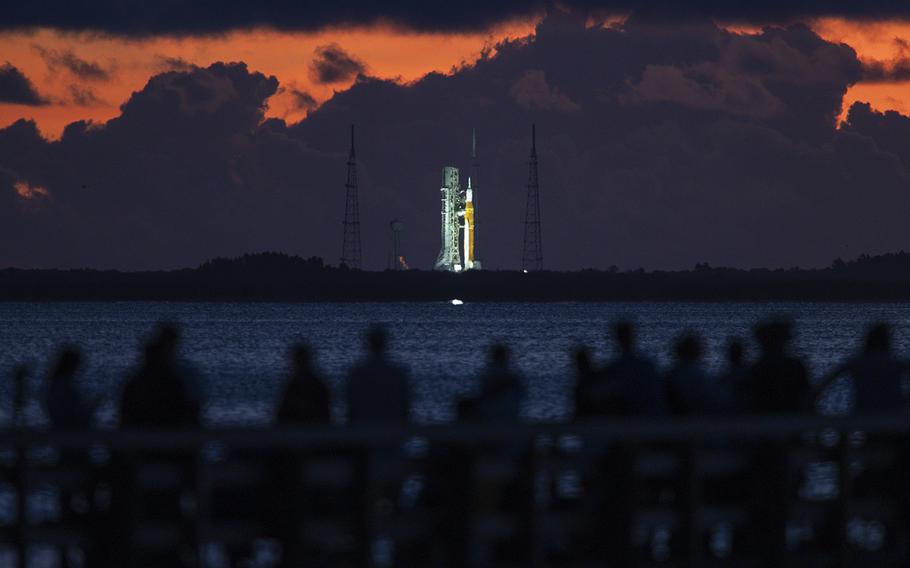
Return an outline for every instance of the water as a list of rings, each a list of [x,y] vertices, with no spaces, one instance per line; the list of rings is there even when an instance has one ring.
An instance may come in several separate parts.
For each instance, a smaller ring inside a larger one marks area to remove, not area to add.
[[[910,346],[910,303],[871,304],[769,303],[501,303],[453,305],[444,303],[289,304],[264,303],[157,303],[145,302],[91,303],[62,302],[58,303],[0,303],[0,370],[6,378],[14,363],[31,363],[29,418],[38,424],[43,420],[38,399],[48,359],[58,345],[67,341],[83,347],[89,360],[81,382],[85,390],[104,399],[101,422],[113,424],[117,400],[124,376],[136,362],[139,346],[158,320],[180,321],[185,335],[183,354],[203,376],[208,399],[205,416],[211,424],[253,424],[267,422],[287,369],[288,345],[304,338],[316,349],[318,364],[330,381],[337,401],[334,411],[340,420],[344,412],[341,395],[345,370],[360,357],[362,332],[369,323],[381,322],[391,329],[395,357],[412,369],[416,417],[425,422],[451,419],[454,398],[473,391],[490,342],[503,341],[513,348],[516,364],[529,382],[524,414],[536,420],[556,420],[567,416],[572,378],[569,351],[580,343],[592,346],[600,359],[610,355],[604,336],[611,320],[627,316],[639,324],[640,345],[663,365],[670,364],[672,339],[684,330],[696,331],[706,339],[708,367],[720,369],[723,343],[732,335],[749,338],[753,323],[771,314],[789,314],[796,323],[795,351],[805,357],[813,376],[818,377],[855,350],[867,323],[885,320],[895,324],[895,348],[906,355]],[[827,411],[842,411],[849,402],[849,388],[840,388],[822,404]],[[0,421],[9,418],[10,381],[0,381]]]

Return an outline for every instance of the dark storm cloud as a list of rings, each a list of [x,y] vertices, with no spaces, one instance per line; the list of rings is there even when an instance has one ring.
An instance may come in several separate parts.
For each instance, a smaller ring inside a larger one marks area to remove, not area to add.
[[[35,106],[46,105],[47,101],[42,97],[38,93],[31,81],[17,68],[8,62],[0,67],[0,103],[9,103]]]
[[[105,68],[96,62],[89,61],[79,57],[71,50],[49,50],[39,46],[34,46],[34,48],[40,55],[48,67],[52,71],[56,71],[61,68],[65,69],[75,76],[83,80],[102,81],[108,81],[111,77],[111,71]]]
[[[295,109],[304,110],[309,110],[315,108],[318,104],[314,97],[308,92],[298,89],[291,89],[290,92],[294,100]]]
[[[411,0],[380,2],[361,0],[350,2],[288,2],[284,0],[253,2],[242,0],[215,0],[138,2],[127,0],[101,0],[94,2],[73,2],[66,0],[50,0],[43,2],[14,2],[5,7],[0,29],[50,27],[65,30],[91,30],[124,35],[185,34],[207,34],[262,26],[288,30],[313,30],[329,26],[389,22],[412,29],[435,31],[473,30],[511,18],[526,16],[543,10],[543,1],[507,0],[495,2],[472,0],[452,4]],[[835,16],[862,19],[893,18],[910,18],[910,4],[891,0],[800,0],[768,0],[756,2],[732,2],[724,0],[695,0],[687,3],[674,0],[570,0],[559,4],[582,10],[622,12],[636,11],[675,17],[694,17],[705,16],[755,22],[779,22],[808,17]]]
[[[907,117],[855,105],[842,132],[835,127],[845,91],[863,76],[863,66],[850,47],[827,42],[803,26],[769,28],[759,35],[734,35],[707,21],[662,22],[653,18],[631,18],[622,29],[585,28],[586,15],[553,11],[539,27],[535,39],[504,42],[492,54],[449,75],[432,74],[407,85],[362,75],[295,124],[263,117],[268,100],[279,88],[277,79],[228,63],[157,74],[123,106],[121,116],[103,125],[74,123],[57,143],[43,140],[32,122],[18,122],[0,132],[0,210],[0,265],[157,267],[192,265],[214,256],[274,249],[338,262],[349,124],[357,124],[362,233],[367,268],[384,268],[388,252],[388,221],[396,217],[407,223],[401,244],[409,265],[430,268],[439,246],[439,183],[443,165],[467,167],[472,126],[477,128],[482,174],[476,184],[477,256],[490,268],[516,267],[520,257],[530,124],[537,123],[546,266],[558,269],[588,267],[689,267],[698,262],[744,266],[820,265],[837,258],[907,248],[910,227],[903,218],[910,205],[910,128]],[[49,199],[25,201],[11,183],[46,188]],[[26,250],[8,243],[28,242]]]
[[[547,83],[545,73],[541,70],[529,70],[512,85],[510,92],[516,102],[525,108],[531,110],[547,110],[569,112],[579,110],[579,106],[568,97]]]
[[[361,61],[344,51],[339,45],[333,43],[317,47],[314,53],[314,58],[310,64],[311,76],[316,83],[326,84],[344,82],[354,78],[365,71],[365,65]]]
[[[889,83],[910,81],[910,58],[906,57],[900,57],[889,61],[869,60],[863,60],[863,82],[868,83]]]
[[[861,135],[873,140],[877,147],[898,157],[903,164],[910,164],[910,118],[893,111],[880,112],[873,110],[868,103],[854,103],[849,110],[843,130]]]
[[[893,38],[893,42],[896,54],[893,58],[886,60],[863,59],[863,81],[869,83],[880,83],[903,82],[910,80],[910,44],[902,38]]]

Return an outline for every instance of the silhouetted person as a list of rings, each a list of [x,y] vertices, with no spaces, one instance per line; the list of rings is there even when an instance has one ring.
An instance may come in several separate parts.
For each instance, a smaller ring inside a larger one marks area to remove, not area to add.
[[[113,526],[109,529],[113,556],[106,565],[126,565],[131,557],[133,567],[194,566],[199,553],[193,546],[194,538],[184,498],[195,484],[197,459],[194,450],[148,450],[115,454],[114,459],[112,507]],[[160,326],[145,347],[140,365],[123,389],[121,400],[120,427],[126,429],[196,428],[200,426],[200,400],[190,370],[178,360],[179,330],[173,323]],[[168,547],[154,550],[139,550],[136,535],[137,525],[150,521],[176,524],[181,527],[179,542],[173,542]],[[163,464],[180,472],[179,479],[153,489],[140,483],[139,473],[153,463]]]
[[[272,458],[272,473],[269,480],[270,488],[269,492],[273,500],[273,505],[262,512],[267,524],[271,524],[282,547],[282,566],[295,567],[306,563],[306,557],[315,552],[307,550],[299,536],[300,514],[312,514],[313,510],[306,510],[307,505],[311,506],[325,496],[317,494],[300,479],[299,473],[309,457],[322,457],[331,451],[322,449],[304,452],[295,452],[291,455],[279,455]],[[298,344],[292,348],[293,371],[285,385],[278,406],[276,420],[279,425],[303,425],[326,424],[330,423],[330,392],[325,382],[314,367],[312,353],[306,344]]]
[[[128,381],[122,393],[120,427],[194,427],[200,424],[200,403],[192,377],[178,359],[179,329],[171,324],[162,325],[145,347],[143,359],[138,370]]]
[[[61,349],[48,375],[44,400],[45,411],[52,428],[60,430],[79,430],[91,428],[96,405],[87,401],[76,385],[76,378],[82,365],[82,356],[75,347],[68,346]],[[86,452],[64,448],[59,451],[59,465],[63,468],[70,468],[80,473],[74,476],[75,481],[63,481],[57,485],[60,507],[61,520],[81,523],[87,526],[94,526],[96,520],[87,516],[95,512],[94,494],[95,482],[88,473],[91,465]],[[101,536],[95,534],[86,550],[88,558],[93,561]],[[64,548],[61,555],[63,566],[70,566],[66,549]]]
[[[811,387],[806,369],[802,361],[788,352],[788,346],[791,336],[791,325],[788,321],[773,320],[756,325],[755,336],[760,348],[759,358],[749,371],[742,389],[744,412],[764,414],[802,413],[812,411]],[[786,547],[787,504],[795,492],[789,481],[789,468],[786,447],[777,440],[758,443],[754,453],[746,494],[751,501],[750,505],[752,526],[747,533],[756,554],[762,558],[764,567],[781,566]]]
[[[231,521],[258,519],[264,528],[264,533],[277,539],[281,546],[281,566],[293,567],[303,565],[307,552],[300,538],[301,515],[305,503],[315,500],[318,496],[309,491],[301,479],[300,472],[309,457],[325,454],[325,450],[307,451],[299,449],[289,453],[285,447],[284,452],[275,454],[263,453],[251,448],[232,452],[224,467],[241,467],[254,464],[269,463],[265,482],[247,486],[245,491],[239,492],[232,488],[216,491],[211,507],[213,518]],[[280,426],[326,424],[330,423],[330,398],[329,389],[314,367],[311,349],[301,342],[290,349],[292,371],[282,390],[276,410],[275,421]],[[225,546],[230,566],[251,566],[254,552],[251,540],[246,542],[231,543]]]
[[[500,344],[491,346],[489,363],[481,376],[480,394],[477,404],[477,412],[480,419],[486,421],[513,421],[518,420],[525,391],[523,380],[511,367],[508,347]]]
[[[330,422],[330,394],[327,385],[314,368],[310,349],[307,345],[299,344],[294,347],[292,353],[294,369],[292,374],[285,385],[280,399],[276,418],[278,423],[283,425],[294,424],[326,424]]]
[[[26,402],[28,376],[29,370],[26,365],[20,364],[15,367],[13,374],[12,410],[11,415],[13,426],[22,427],[26,426],[26,422],[24,413]]]
[[[593,391],[597,375],[589,349],[585,347],[578,347],[573,354],[574,365],[576,376],[576,381],[573,393],[574,405],[574,418],[579,419],[588,418],[597,414]]]
[[[760,357],[749,371],[742,389],[744,410],[753,413],[799,413],[812,411],[812,392],[805,366],[801,360],[788,352],[788,345],[791,338],[791,325],[788,321],[777,320],[759,324],[755,329],[755,336],[760,348]]]
[[[386,331],[378,326],[370,329],[367,334],[367,357],[351,370],[348,378],[347,389],[348,419],[350,423],[367,422],[394,422],[403,423],[408,421],[410,409],[410,386],[407,373],[403,367],[389,360],[386,353],[388,340]]]
[[[614,417],[628,414],[628,406],[624,392],[625,386],[621,379],[604,369],[598,369],[591,360],[590,351],[585,347],[575,350],[574,357],[576,376],[576,382],[573,393],[574,403],[574,416],[577,421],[597,417]]]
[[[737,338],[729,338],[726,347],[726,355],[727,365],[719,377],[718,384],[721,394],[723,407],[731,411],[738,411],[745,408],[743,389],[749,372],[749,368],[745,360],[745,348],[741,340]]]
[[[604,370],[604,384],[608,389],[613,380],[619,385],[625,411],[631,415],[656,416],[666,414],[666,408],[663,388],[655,366],[649,359],[636,351],[634,326],[630,322],[622,321],[613,325],[613,335],[618,353]]]
[[[704,414],[714,412],[719,408],[717,387],[702,368],[701,360],[702,354],[702,345],[698,337],[692,334],[685,334],[677,340],[674,347],[675,355],[675,363],[665,377],[666,398],[670,412],[675,415],[683,415]]]
[[[54,428],[65,429],[82,429],[91,427],[96,405],[88,401],[76,385],[76,378],[82,363],[82,357],[79,351],[73,347],[65,347],[60,351],[54,364],[48,376],[44,402],[45,410],[50,423]]]
[[[891,329],[886,323],[872,325],[867,332],[861,352],[846,361],[826,376],[818,386],[819,394],[827,389],[833,381],[842,376],[849,376],[852,380],[854,388],[854,413],[859,414],[886,413],[900,412],[906,409],[904,393],[902,389],[902,379],[907,370],[906,364],[896,358],[891,351]]]

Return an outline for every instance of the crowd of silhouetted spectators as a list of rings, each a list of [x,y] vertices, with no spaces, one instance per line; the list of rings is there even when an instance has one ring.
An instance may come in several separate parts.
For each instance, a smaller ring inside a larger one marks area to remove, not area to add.
[[[804,362],[790,350],[792,325],[786,320],[768,320],[753,328],[758,357],[749,361],[743,340],[731,337],[726,344],[726,364],[720,373],[710,373],[703,362],[703,341],[694,333],[685,333],[675,340],[673,365],[663,370],[637,347],[635,326],[628,322],[616,322],[611,329],[614,356],[604,363],[595,360],[586,346],[573,352],[576,377],[572,394],[574,420],[582,421],[623,418],[662,418],[717,415],[813,414],[818,400],[840,376],[853,380],[855,414],[880,414],[904,411],[906,399],[905,382],[910,366],[892,352],[891,330],[887,324],[871,325],[858,351],[813,385]],[[143,348],[139,361],[127,377],[119,398],[119,426],[123,429],[163,428],[192,429],[202,426],[203,395],[192,367],[180,358],[181,328],[172,324],[160,324]],[[349,424],[405,424],[410,420],[413,390],[407,369],[389,355],[389,334],[381,327],[370,328],[365,335],[365,351],[360,361],[349,370],[344,392]],[[520,420],[526,389],[525,380],[512,363],[509,347],[496,343],[489,348],[489,360],[480,375],[476,392],[455,402],[458,421],[493,424]],[[330,425],[333,393],[314,361],[314,354],[306,344],[296,344],[290,350],[291,368],[273,414],[276,424],[283,426]],[[64,346],[59,352],[48,373],[43,402],[48,419],[53,428],[70,430],[91,428],[99,402],[86,396],[76,384],[84,360],[78,347]],[[130,546],[128,526],[122,522],[130,517],[134,459],[115,454],[110,476],[113,497],[107,513],[97,521],[104,537],[94,540],[96,565],[106,565]],[[295,457],[275,466],[270,490],[262,489],[258,494],[279,496],[265,508],[256,496],[231,495],[217,503],[250,516],[268,507],[272,530],[284,544],[286,559],[299,557],[291,514],[286,512],[289,495],[300,497],[301,490],[289,475]],[[430,494],[451,519],[464,514],[460,495],[471,489],[459,486],[467,458],[454,448],[441,449],[431,462],[438,468],[437,475],[430,474]],[[761,456],[759,482],[752,492],[767,510],[757,515],[766,525],[757,533],[781,540],[783,506],[775,500],[787,483],[777,465],[783,460],[774,448]],[[155,509],[166,517],[176,517],[181,505],[178,491],[156,493]],[[610,470],[616,492],[623,491],[625,461],[614,459]],[[148,559],[148,565],[180,565],[178,548],[158,559]],[[15,405],[22,406],[25,371],[16,371]],[[168,457],[192,478],[194,457]],[[77,462],[86,456],[70,450],[61,461]],[[65,501],[87,489],[79,486],[61,495]],[[628,521],[614,515],[603,522],[622,525]],[[433,492],[432,479],[444,480],[441,491]],[[248,549],[230,552],[239,559],[248,556]],[[318,504],[318,496],[307,494],[301,497]],[[620,502],[622,495],[611,493],[610,502]]]
[[[575,381],[572,398],[574,419],[583,420],[601,418],[803,413],[814,412],[816,400],[842,375],[853,381],[854,414],[901,412],[906,406],[905,378],[910,372],[910,365],[892,352],[891,329],[887,324],[871,325],[859,350],[813,386],[803,360],[789,350],[792,328],[787,320],[772,320],[758,324],[753,331],[759,354],[754,361],[747,361],[742,339],[729,338],[726,348],[726,366],[719,375],[708,372],[703,361],[703,343],[695,333],[684,333],[674,342],[674,363],[663,372],[648,355],[638,349],[634,325],[624,321],[613,324],[611,332],[615,356],[604,364],[594,361],[587,346],[574,351]],[[120,395],[119,414],[121,428],[166,427],[191,428],[200,426],[204,395],[190,366],[180,359],[180,328],[173,324],[161,324],[143,348],[140,360],[128,377]],[[411,413],[412,390],[407,369],[388,354],[389,334],[379,326],[367,330],[364,357],[349,370],[345,391],[348,423],[406,423]],[[510,349],[496,343],[489,348],[489,361],[481,374],[477,394],[456,401],[458,419],[487,422],[519,420],[526,389],[524,379],[510,361]],[[330,424],[333,394],[315,364],[312,350],[303,342],[291,348],[292,371],[285,382],[275,412],[275,422],[282,425]],[[69,345],[60,350],[48,374],[43,407],[52,426],[72,430],[91,427],[99,401],[87,398],[76,384],[83,358],[79,349]]]

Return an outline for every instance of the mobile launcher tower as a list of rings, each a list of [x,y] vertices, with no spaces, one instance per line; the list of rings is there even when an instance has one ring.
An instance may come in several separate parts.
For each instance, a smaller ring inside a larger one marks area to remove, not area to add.
[[[469,176],[466,190],[461,190],[458,168],[447,166],[443,168],[441,195],[441,248],[435,264],[435,269],[440,270],[457,272],[480,269],[482,264],[474,257],[475,237],[473,190]]]

